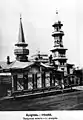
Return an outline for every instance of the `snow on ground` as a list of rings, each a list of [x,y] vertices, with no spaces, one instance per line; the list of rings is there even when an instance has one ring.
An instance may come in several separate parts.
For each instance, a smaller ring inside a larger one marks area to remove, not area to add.
[[[83,86],[76,86],[71,89],[82,90],[83,90]]]

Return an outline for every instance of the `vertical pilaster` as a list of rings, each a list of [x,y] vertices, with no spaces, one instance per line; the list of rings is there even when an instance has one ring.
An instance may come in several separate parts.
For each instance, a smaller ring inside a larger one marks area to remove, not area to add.
[[[14,91],[18,90],[17,89],[17,74],[15,74],[13,75],[14,83],[13,81],[14,87]]]
[[[14,79],[12,75],[12,94],[14,91]]]
[[[24,81],[24,88],[25,90],[28,89],[28,84],[27,75],[24,74],[23,76],[25,77],[23,77]]]
[[[50,73],[50,87],[52,87],[52,73]]]
[[[42,88],[45,88],[45,73],[46,72],[42,73]]]
[[[52,85],[55,86],[55,75],[53,73],[53,78]]]

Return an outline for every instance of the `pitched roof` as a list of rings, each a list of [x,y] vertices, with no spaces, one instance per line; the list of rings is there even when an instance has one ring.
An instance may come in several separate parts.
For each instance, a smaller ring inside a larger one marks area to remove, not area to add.
[[[0,65],[1,69],[7,69],[11,68],[11,67],[14,63],[16,61],[13,61],[9,64],[6,63],[8,62],[0,61]]]
[[[21,62],[16,60],[14,61],[9,64],[8,64],[5,62],[0,62],[1,69],[7,69],[5,70],[12,69],[22,69],[35,65],[41,66],[47,68],[54,68],[54,67],[47,64],[45,64],[41,62]]]
[[[16,60],[15,62],[11,67],[11,69],[22,69],[27,67],[33,64],[33,62],[21,62]]]
[[[43,63],[40,63],[41,66],[48,68],[55,68],[51,66]]]
[[[53,68],[53,67],[48,65],[41,62],[35,63],[37,62],[25,62],[15,61],[15,62],[11,67],[11,69],[21,69],[32,66],[33,65],[38,65],[42,66],[46,68]]]

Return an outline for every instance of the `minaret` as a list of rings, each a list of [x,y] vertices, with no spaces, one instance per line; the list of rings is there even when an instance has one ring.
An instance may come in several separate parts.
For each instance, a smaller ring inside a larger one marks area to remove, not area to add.
[[[28,60],[27,54],[28,55],[29,55],[29,51],[26,47],[29,45],[25,43],[25,41],[23,29],[22,24],[22,19],[20,15],[20,22],[19,32],[18,43],[16,45],[15,43],[16,49],[14,50],[14,54],[16,55],[16,60],[20,61],[21,62],[27,62]]]
[[[54,33],[53,31],[52,35],[54,38],[54,45],[52,50],[51,50],[53,54],[53,61],[57,66],[58,64],[58,69],[65,70],[66,66],[66,60],[67,62],[66,54],[66,50],[68,49],[65,49],[63,43],[62,38],[64,35],[64,33],[61,29],[61,28],[63,25],[60,20],[57,19],[55,23],[52,25],[54,28]],[[56,16],[58,19],[58,11],[56,11]]]

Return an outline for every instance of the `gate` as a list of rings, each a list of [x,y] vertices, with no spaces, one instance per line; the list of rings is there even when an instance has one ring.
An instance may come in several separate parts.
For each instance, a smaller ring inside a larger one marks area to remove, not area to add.
[[[80,78],[74,75],[70,75],[65,78],[64,79],[64,86],[66,87],[70,87],[77,86],[81,84],[81,82]]]

